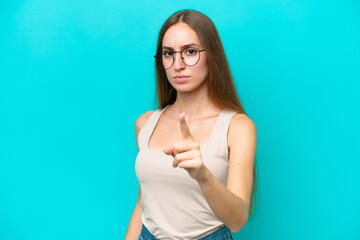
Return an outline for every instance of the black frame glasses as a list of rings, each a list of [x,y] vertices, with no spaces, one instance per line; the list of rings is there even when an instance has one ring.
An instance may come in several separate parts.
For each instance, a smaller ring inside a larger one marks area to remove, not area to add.
[[[207,49],[204,49],[200,50],[194,47],[191,47],[187,48],[182,49],[184,50],[179,51],[175,51],[169,50],[163,51],[155,55],[154,58],[157,58],[157,56],[160,63],[160,67],[165,70],[166,70],[170,69],[173,65],[175,61],[175,55],[176,53],[180,53],[181,55],[181,59],[184,64],[188,66],[193,66],[197,64],[200,60],[200,53],[205,51]],[[198,53],[198,58],[194,64],[189,64],[184,61],[185,58],[183,57],[187,50],[188,51],[190,50],[196,50]],[[163,56],[166,54],[168,54],[171,53],[172,59],[172,63],[170,66],[170,67],[165,68],[163,62]]]

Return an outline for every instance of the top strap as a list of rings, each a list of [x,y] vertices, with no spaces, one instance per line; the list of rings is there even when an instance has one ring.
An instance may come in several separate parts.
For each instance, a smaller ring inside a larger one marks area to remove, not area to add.
[[[167,106],[161,109],[159,109],[155,110],[145,123],[139,133],[138,137],[138,141],[139,151],[144,147],[148,147],[145,145],[149,143],[148,142],[159,119],[161,115],[169,105],[167,105]]]
[[[217,155],[222,158],[224,159],[228,159],[228,153],[229,155],[228,146],[228,142],[227,140],[229,127],[232,119],[236,114],[238,112],[226,110],[223,110],[217,121],[209,140],[208,141],[204,147],[203,152],[202,154],[206,154]]]

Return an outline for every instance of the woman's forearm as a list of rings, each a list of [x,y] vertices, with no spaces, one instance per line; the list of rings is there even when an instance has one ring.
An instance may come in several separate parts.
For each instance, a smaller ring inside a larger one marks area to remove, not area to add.
[[[139,204],[136,204],[135,208],[131,217],[128,227],[125,238],[125,240],[138,240],[139,236],[141,232],[142,222],[141,218],[142,210]]]
[[[243,199],[237,196],[225,187],[206,167],[205,170],[204,177],[198,180],[199,185],[211,209],[218,219],[224,223],[232,232],[238,232],[246,223],[248,216],[248,210],[245,203]]]

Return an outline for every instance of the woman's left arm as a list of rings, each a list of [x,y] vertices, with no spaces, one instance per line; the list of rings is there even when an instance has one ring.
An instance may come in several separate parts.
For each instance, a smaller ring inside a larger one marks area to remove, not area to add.
[[[228,134],[229,158],[229,168],[227,186],[226,188],[205,166],[205,171],[203,177],[197,180],[206,199],[210,207],[216,216],[233,232],[238,232],[247,223],[253,180],[253,171],[256,148],[256,127],[252,120],[244,114],[236,114],[233,118],[230,125]]]
[[[238,232],[247,222],[253,179],[253,171],[256,148],[256,127],[252,120],[244,114],[237,113],[233,118],[230,124],[228,132],[229,162],[229,167],[228,178],[226,187],[217,179],[203,163],[201,158],[200,147],[193,137],[186,123],[183,115],[179,118],[182,137],[182,142],[176,145],[165,148],[164,153],[174,156],[173,167],[178,166],[187,170],[191,177],[197,181],[211,209],[216,216],[221,221],[233,232]]]

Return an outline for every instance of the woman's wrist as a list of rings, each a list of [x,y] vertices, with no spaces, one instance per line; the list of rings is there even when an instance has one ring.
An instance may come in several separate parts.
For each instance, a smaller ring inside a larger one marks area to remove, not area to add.
[[[196,179],[199,184],[199,185],[203,185],[209,183],[211,180],[212,174],[209,169],[205,166],[204,165],[203,172],[203,173],[199,179]]]

